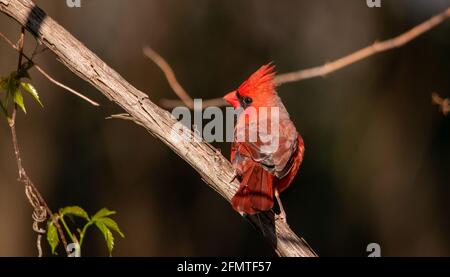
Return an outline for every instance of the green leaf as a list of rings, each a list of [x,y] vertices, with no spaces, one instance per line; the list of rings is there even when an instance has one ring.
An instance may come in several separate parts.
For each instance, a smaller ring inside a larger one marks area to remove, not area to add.
[[[43,105],[38,94],[36,88],[35,90],[34,86],[29,83],[21,82],[21,85],[24,90],[33,96],[33,97],[43,108]]]
[[[94,221],[100,218],[106,217],[117,213],[115,211],[111,211],[106,208],[103,208],[97,212],[92,218],[93,222]]]
[[[72,215],[86,219],[88,221],[90,220],[88,215],[86,211],[82,208],[78,206],[69,206],[59,210],[59,214],[62,216],[67,215]]]
[[[26,115],[26,109],[24,103],[23,97],[22,94],[19,89],[15,89],[17,90],[14,90],[14,103],[16,103],[22,110]]]
[[[112,219],[107,217],[103,217],[96,220],[98,222],[102,223],[108,227],[110,229],[116,232],[123,238],[126,236],[121,232],[121,231],[117,223],[117,222]]]
[[[112,233],[104,223],[100,221],[95,221],[95,223],[98,228],[102,233],[104,236],[105,240],[110,256],[112,255],[112,251],[114,247],[114,238]]]
[[[59,243],[59,238],[56,226],[55,227],[54,223],[51,221],[48,222],[47,235],[47,240],[51,248],[52,254],[57,254],[55,251],[55,250]]]
[[[118,233],[121,237],[125,237],[118,225],[114,220],[108,217],[108,216],[112,215],[116,213],[115,211],[111,211],[105,208],[99,210],[92,218],[90,222],[93,222],[102,233],[104,236],[109,252],[111,256],[114,245],[114,237],[111,231],[112,230]]]

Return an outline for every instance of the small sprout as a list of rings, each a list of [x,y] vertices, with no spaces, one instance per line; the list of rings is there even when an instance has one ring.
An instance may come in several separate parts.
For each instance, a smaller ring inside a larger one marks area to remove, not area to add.
[[[30,94],[35,100],[37,102],[43,107],[41,100],[37,91],[31,83],[27,82],[22,82],[22,79],[31,79],[28,70],[34,65],[30,62],[23,65],[19,71],[15,71],[11,73],[8,77],[0,77],[0,92],[6,92],[2,100],[0,97],[0,106],[1,110],[5,115],[8,119],[10,117],[8,109],[10,103],[10,99],[12,99],[13,103],[19,107],[26,114],[26,109],[23,96],[23,92]]]
[[[100,230],[104,237],[109,254],[111,257],[114,246],[114,236],[112,231],[117,232],[123,239],[125,236],[122,231],[121,231],[117,222],[110,218],[109,216],[116,214],[116,212],[103,208],[90,218],[86,211],[82,208],[78,206],[70,206],[59,209],[59,213],[54,215],[57,220],[61,221],[72,242],[78,243],[81,249],[88,227],[95,225]],[[48,221],[47,240],[52,250],[52,254],[56,254],[55,250],[59,243],[59,235],[56,227],[52,221]],[[70,228],[63,218],[66,217],[76,217],[84,219],[86,222],[82,228],[76,228],[79,237],[77,237],[75,233],[71,232]]]

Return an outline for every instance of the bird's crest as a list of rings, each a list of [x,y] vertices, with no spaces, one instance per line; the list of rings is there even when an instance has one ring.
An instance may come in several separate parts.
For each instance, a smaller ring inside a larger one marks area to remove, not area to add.
[[[239,94],[246,96],[266,94],[273,94],[275,87],[274,77],[276,73],[274,70],[275,66],[271,63],[267,64],[262,66],[254,73],[243,83],[241,85],[238,89]]]

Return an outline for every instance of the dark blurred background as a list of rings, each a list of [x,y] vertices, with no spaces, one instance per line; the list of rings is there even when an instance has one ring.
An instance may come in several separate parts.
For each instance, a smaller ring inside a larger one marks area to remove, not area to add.
[[[327,76],[281,86],[278,90],[306,144],[306,156],[295,183],[282,195],[290,226],[307,240],[320,256],[367,256],[366,247],[371,242],[380,243],[382,256],[450,256],[450,118],[443,116],[431,102],[431,93],[435,91],[445,97],[450,97],[450,22],[447,21],[404,47],[375,56]],[[82,0],[82,8],[68,8],[65,1],[36,0],[37,4],[135,86],[145,92],[157,103],[163,98],[176,98],[159,69],[142,55],[142,46],[149,45],[162,54],[173,67],[181,83],[195,97],[204,99],[218,97],[233,89],[262,64],[274,60],[280,73],[316,66],[340,57],[374,42],[395,36],[449,7],[449,0],[410,0],[382,1],[382,8],[368,8],[363,0],[334,1],[204,0]],[[148,134],[143,128],[128,122],[105,120],[107,116],[121,111],[93,88],[56,61],[53,53],[45,52],[35,60],[56,78],[101,103],[101,108],[95,108],[51,84],[36,71],[32,70],[33,81],[45,105],[44,110],[27,98],[28,114],[18,116],[18,133],[25,167],[53,209],[76,204],[93,213],[104,206],[119,212],[115,217],[127,237],[116,241],[114,256],[273,256],[273,250],[250,225],[231,209],[228,203],[203,183],[195,171],[162,143]],[[3,119],[0,128],[0,256],[36,256],[35,235],[31,228],[31,208],[25,198],[22,184],[17,182],[17,171],[8,127]],[[107,251],[100,233],[91,229],[82,253],[87,256],[107,256]],[[9,46],[0,42],[0,76],[7,75],[16,68],[17,55]],[[0,31],[15,40],[20,32],[20,25],[0,13]],[[28,54],[36,43],[28,36],[26,47]],[[229,156],[229,144],[214,144]]]

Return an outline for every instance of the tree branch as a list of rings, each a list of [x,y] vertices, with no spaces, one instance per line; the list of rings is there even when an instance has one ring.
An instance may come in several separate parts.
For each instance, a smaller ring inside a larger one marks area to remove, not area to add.
[[[178,122],[170,113],[160,108],[149,100],[148,96],[131,85],[125,79],[112,69],[56,22],[30,0],[0,0],[0,11],[13,18],[28,30],[39,40],[49,48],[67,68],[97,88],[100,92],[123,108],[134,120],[142,125],[153,135],[162,141],[196,170],[209,186],[215,190],[229,202],[239,185],[234,176],[234,170],[228,160],[221,155],[219,151],[206,142],[199,142],[194,139],[194,134],[189,131],[184,139],[173,133],[174,127]],[[252,216],[247,218],[270,242],[279,256],[317,256],[305,241],[297,236],[288,225],[280,220],[274,221],[274,215],[272,211],[260,214],[257,218]]]
[[[379,42],[376,42],[371,45],[336,60],[320,66],[282,74],[275,76],[275,81],[277,85],[281,85],[317,77],[322,77],[376,54],[403,46],[413,40],[442,23],[450,17],[450,7],[448,9],[434,16],[404,33],[394,38]],[[183,105],[185,101],[175,100],[163,100],[162,103],[165,108],[172,108]],[[214,103],[218,106],[222,106],[227,104],[220,98],[216,98],[204,101]],[[185,95],[184,98],[187,99],[190,95]],[[172,71],[168,65],[166,67]],[[172,78],[176,80],[175,76]],[[191,108],[190,106],[186,105],[187,107]]]

